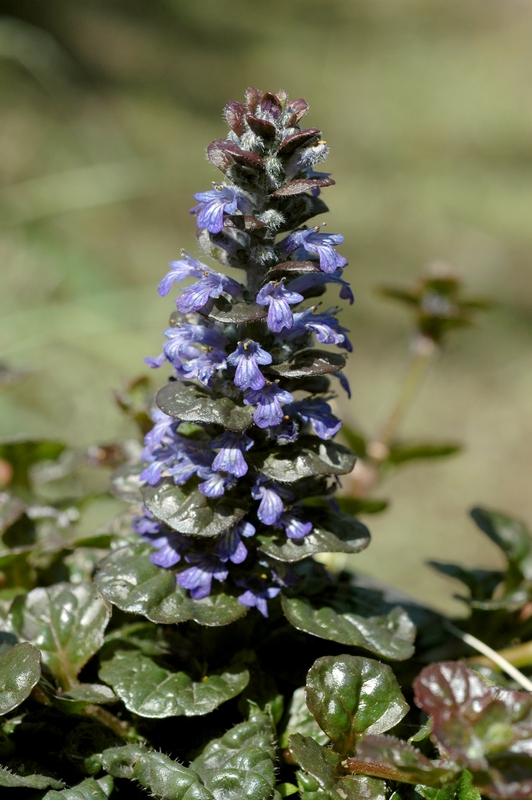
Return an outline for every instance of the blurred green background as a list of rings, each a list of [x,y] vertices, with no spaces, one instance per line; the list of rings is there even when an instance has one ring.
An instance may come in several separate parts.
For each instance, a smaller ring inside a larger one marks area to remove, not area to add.
[[[466,453],[443,462],[407,467],[379,490],[392,501],[391,510],[368,520],[375,540],[369,550],[353,559],[356,566],[438,606],[457,609],[450,598],[455,587],[423,565],[427,557],[478,566],[498,565],[498,556],[465,515],[476,502],[532,520],[532,361],[531,357],[532,275],[532,4],[523,0],[190,0],[0,0],[0,143],[1,358],[27,375],[4,387],[0,396],[0,435],[25,434],[60,437],[77,446],[133,433],[112,402],[111,391],[145,370],[143,356],[158,353],[172,302],[157,296],[156,285],[182,247],[197,254],[193,220],[188,214],[194,192],[206,190],[219,173],[205,160],[204,147],[227,132],[220,112],[228,99],[241,100],[247,85],[304,97],[311,103],[308,125],[320,127],[332,150],[327,165],[339,185],[326,191],[329,231],[342,232],[357,304],[343,315],[356,348],[348,367],[354,398],[338,402],[347,421],[374,433],[393,403],[409,359],[409,324],[402,309],[378,298],[373,289],[384,282],[408,283],[432,260],[449,261],[463,277],[471,294],[493,297],[498,304],[474,329],[455,335],[417,397],[401,431],[405,436],[463,440]]]

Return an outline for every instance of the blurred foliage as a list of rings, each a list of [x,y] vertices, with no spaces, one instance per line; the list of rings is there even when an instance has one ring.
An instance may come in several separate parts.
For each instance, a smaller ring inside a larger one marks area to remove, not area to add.
[[[495,296],[498,304],[488,323],[453,345],[430,377],[405,424],[405,440],[465,441],[465,455],[426,471],[411,466],[387,485],[387,493],[394,497],[394,520],[385,514],[372,521],[374,544],[356,563],[410,590],[411,567],[426,557],[481,560],[486,568],[497,566],[497,552],[487,553],[480,538],[468,537],[462,508],[486,498],[493,504],[529,518],[530,359],[532,165],[530,75],[532,8],[519,0],[273,0],[265,7],[244,0],[0,0],[0,434],[63,438],[77,446],[132,435],[135,413],[128,420],[110,396],[142,368],[142,357],[158,352],[167,309],[154,291],[168,261],[184,247],[196,253],[193,226],[188,223],[193,192],[207,189],[215,174],[197,148],[222,134],[220,112],[228,96],[239,99],[247,85],[283,88],[312,102],[310,121],[328,119],[324,134],[333,150],[328,167],[341,181],[329,197],[335,230],[346,234],[343,252],[350,260],[358,300],[344,322],[352,330],[355,352],[349,365],[355,395],[340,411],[353,430],[373,430],[385,419],[407,365],[408,334],[400,310],[379,303],[370,296],[374,286],[412,280],[428,261],[442,258],[463,275],[473,295]],[[434,602],[444,602],[447,587],[435,587],[430,571],[420,575],[417,591]],[[420,536],[410,563],[399,556],[405,536]]]

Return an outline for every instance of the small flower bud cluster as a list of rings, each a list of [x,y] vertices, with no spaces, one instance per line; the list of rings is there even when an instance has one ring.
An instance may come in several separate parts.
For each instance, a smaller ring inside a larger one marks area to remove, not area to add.
[[[135,531],[154,546],[153,563],[165,568],[176,568],[177,583],[197,601],[219,590],[236,594],[241,603],[267,614],[267,603],[294,580],[288,564],[298,557],[272,557],[268,543],[300,543],[313,532],[312,514],[304,502],[319,497],[330,508],[335,476],[350,469],[339,464],[337,456],[342,448],[331,441],[342,425],[330,409],[330,376],[338,377],[345,388],[344,356],[319,345],[351,350],[347,332],[337,319],[338,307],[321,310],[310,300],[324,293],[327,284],[337,284],[341,298],[353,302],[352,292],[342,273],[347,261],[336,249],[344,237],[304,224],[312,217],[327,210],[319,190],[334,183],[327,174],[313,170],[329,152],[319,130],[299,126],[308,106],[303,99],[290,101],[284,92],[273,94],[248,89],[245,103],[229,102],[224,113],[230,129],[228,137],[208,146],[208,158],[224,175],[223,181],[194,196],[199,245],[206,255],[243,272],[242,282],[215,270],[184,252],[160,283],[159,293],[163,296],[186,279],[192,279],[178,297],[161,355],[146,361],[153,368],[168,362],[174,371],[169,383],[158,395],[152,430],[146,435],[141,479],[147,487],[175,486],[183,511],[170,518],[154,500],[134,522]],[[209,514],[210,525],[201,524],[198,509]]]

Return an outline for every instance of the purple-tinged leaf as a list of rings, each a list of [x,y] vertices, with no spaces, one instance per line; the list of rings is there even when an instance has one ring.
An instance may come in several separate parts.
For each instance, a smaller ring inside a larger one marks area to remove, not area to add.
[[[191,383],[172,381],[161,388],[157,394],[156,401],[160,409],[169,415],[184,422],[195,423],[218,424],[231,431],[243,431],[252,424],[253,409],[239,405],[227,397],[215,397],[203,391],[199,387]]]
[[[246,102],[249,109],[251,113],[254,113],[259,102],[260,101],[261,93],[259,90],[253,87],[249,87],[245,92]]]
[[[267,120],[257,117],[254,115],[246,115],[246,121],[252,131],[261,138],[271,139],[275,138],[276,132],[275,125]]]
[[[224,139],[218,139],[211,143],[207,149],[207,155],[212,164],[217,167],[225,173],[232,166],[236,163],[255,170],[264,171],[264,163],[260,157],[249,151],[244,150],[237,145]]]
[[[342,766],[349,771],[359,774],[365,774],[384,779],[416,784],[421,783],[431,786],[438,786],[453,779],[456,775],[459,768],[451,762],[443,762],[445,766],[438,762],[433,762],[427,758],[418,750],[408,743],[389,735],[370,735],[364,737],[356,746],[356,755],[343,761]]]
[[[291,362],[268,366],[265,371],[274,373],[280,377],[291,378],[298,378],[308,376],[314,376],[334,373],[340,370],[345,366],[346,360],[344,356],[339,354],[318,350],[311,349],[298,352]]]
[[[269,270],[268,277],[272,273],[281,272],[303,274],[321,273],[319,266],[314,261],[286,261],[278,264]]]
[[[433,717],[433,736],[443,748],[457,758],[466,758],[470,764],[478,760],[478,768],[483,769],[487,763],[485,757],[491,754],[503,752],[516,742],[530,741],[529,747],[532,751],[532,693],[513,691],[490,685],[476,672],[460,662],[442,662],[425,668],[414,682],[416,704]]]
[[[237,136],[241,136],[245,130],[245,126],[244,121],[247,110],[245,105],[234,101],[229,101],[224,110],[224,115],[227,122],[230,127]]]
[[[263,306],[253,303],[236,303],[232,304],[221,298],[216,302],[210,311],[209,316],[216,321],[226,324],[243,324],[267,318],[268,310]]]
[[[316,128],[310,128],[290,134],[281,143],[278,149],[279,155],[283,156],[290,155],[295,150],[300,147],[310,144],[313,140],[317,140],[321,135],[321,131]]]
[[[288,109],[293,112],[292,116],[287,123],[291,126],[293,126],[298,123],[303,116],[307,113],[309,107],[307,102],[303,98],[299,98],[289,102]]]
[[[326,177],[322,178],[308,178],[298,179],[290,182],[271,193],[273,197],[284,197],[298,195],[313,189],[327,187],[335,184],[335,181],[331,178]]]

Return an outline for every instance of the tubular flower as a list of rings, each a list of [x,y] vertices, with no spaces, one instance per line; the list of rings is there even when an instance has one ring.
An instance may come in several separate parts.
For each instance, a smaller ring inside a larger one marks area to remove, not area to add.
[[[333,520],[331,499],[338,476],[353,469],[354,455],[333,440],[341,424],[330,407],[330,375],[346,386],[343,354],[325,349],[331,345],[350,350],[346,329],[337,321],[337,308],[319,312],[307,299],[322,294],[329,283],[338,285],[341,299],[353,302],[353,295],[344,274],[346,259],[335,250],[344,237],[305,227],[308,220],[327,211],[319,191],[334,183],[327,173],[314,171],[329,152],[319,130],[300,127],[308,106],[302,99],[290,101],[285,93],[271,94],[249,89],[244,103],[230,103],[225,110],[230,129],[227,138],[214,141],[207,149],[208,158],[225,176],[212,190],[195,194],[199,244],[206,256],[241,271],[241,282],[213,269],[187,253],[173,263],[158,287],[161,297],[187,279],[187,285],[179,291],[161,355],[146,362],[154,368],[168,362],[174,373],[157,395],[152,430],[146,435],[140,479],[145,507],[132,526],[139,536],[154,547],[151,563],[175,572],[178,591],[188,605],[221,595],[224,607],[235,603],[241,615],[252,606],[265,616],[280,592],[293,591],[299,574],[284,564],[318,552],[324,536],[334,539],[338,515]],[[312,497],[312,513],[304,504]]]

